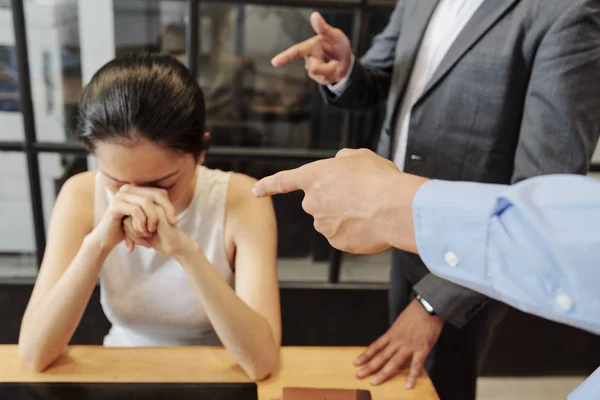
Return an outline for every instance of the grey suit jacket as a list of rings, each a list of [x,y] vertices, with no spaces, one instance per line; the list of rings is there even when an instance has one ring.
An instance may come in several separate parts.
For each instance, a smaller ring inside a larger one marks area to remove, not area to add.
[[[406,172],[436,179],[472,181],[507,184],[537,175],[553,173],[586,173],[600,130],[600,0],[486,0],[454,42],[421,96],[412,109],[405,167]],[[360,62],[355,63],[347,89],[338,98],[322,87],[326,102],[344,108],[358,110],[369,109],[387,101],[387,114],[378,141],[378,153],[389,158],[393,147],[397,114],[423,34],[438,0],[399,0],[387,26]],[[468,322],[487,301],[485,297],[430,274],[417,255],[402,254],[402,268],[417,293],[422,295],[447,322],[459,327]]]

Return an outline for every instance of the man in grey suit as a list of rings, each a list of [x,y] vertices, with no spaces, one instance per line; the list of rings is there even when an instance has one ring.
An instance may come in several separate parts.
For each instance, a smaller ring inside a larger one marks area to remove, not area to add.
[[[330,26],[316,13],[310,17],[316,36],[290,48],[273,59],[276,67],[303,56],[309,76],[321,85],[326,103],[352,110],[367,110],[387,101],[387,113],[378,141],[377,153],[393,160],[401,170],[428,178],[508,184],[533,176],[552,173],[586,173],[600,129],[600,0],[399,0],[387,26],[360,61],[354,61],[348,38],[339,30]],[[424,363],[442,399],[475,399],[476,378],[493,330],[504,314],[505,307],[477,293],[434,276],[416,255],[396,251],[393,258],[390,297],[391,328],[357,359],[359,378],[371,376],[375,385],[387,380],[405,364],[411,363],[407,388],[412,387]]]

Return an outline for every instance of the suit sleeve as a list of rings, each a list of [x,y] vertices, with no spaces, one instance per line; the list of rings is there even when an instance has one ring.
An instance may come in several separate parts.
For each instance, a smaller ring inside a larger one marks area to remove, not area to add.
[[[517,145],[512,179],[513,183],[534,176],[555,173],[587,173],[600,130],[600,4],[596,0],[576,1],[557,19],[540,44],[534,63],[526,98],[519,140]]]
[[[525,101],[522,124],[516,151],[512,181],[517,182],[533,176],[556,173],[586,173],[600,132],[600,54],[600,7],[596,0],[587,0],[574,3],[556,19],[541,42],[534,61]],[[415,285],[414,290],[428,301],[445,321],[457,327],[463,327],[490,301],[488,297],[445,280],[430,273]]]
[[[320,89],[326,103],[332,105],[351,110],[367,110],[378,106],[387,100],[394,66],[396,45],[400,34],[400,29],[402,20],[403,0],[399,0],[396,5],[388,24],[382,32],[376,36],[371,47],[360,61],[354,63],[352,71],[347,81],[343,92],[338,95],[334,94],[324,85]]]

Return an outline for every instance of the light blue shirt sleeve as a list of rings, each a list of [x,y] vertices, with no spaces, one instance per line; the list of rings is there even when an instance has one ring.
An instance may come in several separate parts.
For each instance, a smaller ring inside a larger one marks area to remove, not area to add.
[[[600,334],[600,293],[597,286],[600,281],[600,181],[587,177],[572,175],[551,175],[529,179],[511,186],[460,182],[428,181],[417,193],[413,205],[415,232],[419,254],[431,272],[443,278],[501,301],[525,312]],[[596,372],[570,395],[569,400],[600,399],[600,372]]]
[[[600,400],[600,368],[598,368],[591,376],[580,385],[568,396],[568,400]]]

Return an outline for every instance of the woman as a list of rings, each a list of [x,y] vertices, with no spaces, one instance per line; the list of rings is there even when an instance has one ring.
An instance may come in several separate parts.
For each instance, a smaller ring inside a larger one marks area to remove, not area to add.
[[[23,319],[19,341],[20,356],[32,370],[44,370],[64,352],[78,324],[99,277],[102,307],[112,326],[104,341],[105,346],[224,345],[252,380],[259,380],[270,374],[277,364],[281,337],[280,307],[276,263],[276,222],[271,201],[254,199],[250,192],[255,181],[247,176],[208,169],[202,166],[208,137],[205,133],[205,108],[202,92],[185,67],[170,57],[159,55],[133,55],[111,61],[98,71],[84,91],[80,106],[80,135],[83,142],[96,157],[99,170],[74,176],[65,183],[57,199],[50,222],[46,250],[37,281]]]

